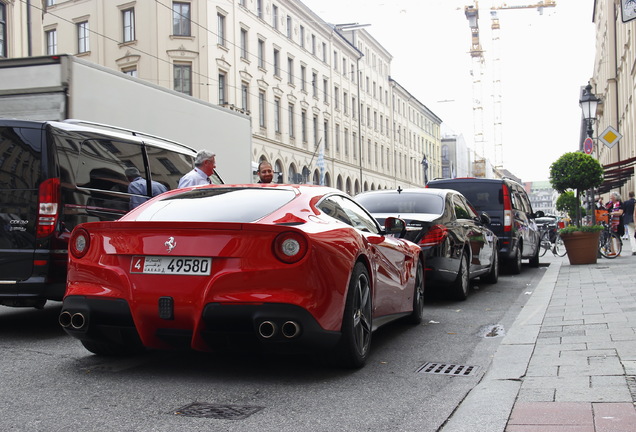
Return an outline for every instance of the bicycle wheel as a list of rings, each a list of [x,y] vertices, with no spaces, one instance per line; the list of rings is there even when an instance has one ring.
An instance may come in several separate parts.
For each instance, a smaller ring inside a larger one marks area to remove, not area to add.
[[[552,245],[549,238],[549,233],[548,231],[544,231],[541,236],[539,246],[539,250],[538,255],[539,257],[543,257],[547,251],[551,249]]]
[[[554,254],[560,257],[562,257],[566,255],[566,249],[563,241],[561,237],[557,234],[554,245],[553,250]]]
[[[619,255],[622,250],[622,242],[617,234],[604,231],[601,234],[599,242],[599,252],[604,258],[611,259],[615,258]]]

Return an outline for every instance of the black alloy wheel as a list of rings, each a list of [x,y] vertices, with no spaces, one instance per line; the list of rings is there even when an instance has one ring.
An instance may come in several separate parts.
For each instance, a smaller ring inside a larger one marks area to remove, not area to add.
[[[465,301],[468,295],[470,283],[469,278],[469,272],[468,257],[466,253],[462,252],[460,259],[460,263],[457,276],[455,280],[452,284],[450,294],[453,299],[461,301]]]
[[[425,285],[424,280],[424,271],[422,262],[420,258],[417,265],[414,290],[413,295],[413,312],[405,318],[408,323],[416,325],[421,323],[423,318],[424,310]]]

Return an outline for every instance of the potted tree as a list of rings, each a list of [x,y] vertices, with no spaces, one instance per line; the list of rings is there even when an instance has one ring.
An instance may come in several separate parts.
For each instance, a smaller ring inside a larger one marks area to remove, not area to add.
[[[581,222],[581,195],[583,191],[600,186],[603,181],[603,169],[599,162],[591,156],[581,152],[571,152],[561,155],[550,167],[550,181],[554,189],[563,194],[568,191],[575,190],[575,202],[573,206],[576,211],[573,224],[559,231],[566,248],[570,264],[589,264],[596,263],[599,237],[602,226],[583,226]]]

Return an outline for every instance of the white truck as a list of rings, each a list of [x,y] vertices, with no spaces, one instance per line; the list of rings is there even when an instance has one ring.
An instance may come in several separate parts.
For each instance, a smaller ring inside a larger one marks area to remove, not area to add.
[[[182,143],[197,150],[208,149],[216,152],[217,170],[225,183],[253,183],[251,118],[241,112],[218,106],[147,82],[70,55],[6,59],[0,61],[0,118],[9,118],[29,120],[53,120],[78,119],[140,131]]]

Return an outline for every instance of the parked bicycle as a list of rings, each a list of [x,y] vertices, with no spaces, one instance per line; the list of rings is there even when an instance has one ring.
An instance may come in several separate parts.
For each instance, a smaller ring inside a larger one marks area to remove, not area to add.
[[[541,224],[540,228],[542,232],[541,236],[540,245],[539,256],[542,257],[549,249],[553,254],[553,255],[561,257],[565,256],[566,252],[565,246],[562,239],[556,230],[551,227],[549,223],[546,223],[542,225]]]
[[[610,224],[604,221],[598,222],[603,226],[603,230],[600,233],[599,242],[599,246],[598,250],[600,255],[605,258],[611,259],[615,258],[620,255],[622,248],[622,241],[620,237],[616,232],[612,231]]]

